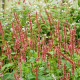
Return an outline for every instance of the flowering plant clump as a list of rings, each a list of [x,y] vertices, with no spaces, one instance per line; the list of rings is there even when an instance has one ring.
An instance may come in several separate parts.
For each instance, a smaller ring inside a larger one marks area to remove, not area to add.
[[[4,26],[4,22],[2,19],[0,22],[0,79],[3,80],[43,80],[79,80],[80,78],[80,56],[80,39],[78,31],[78,26],[75,25],[72,27],[69,22],[71,22],[66,19],[60,17],[56,18],[58,17],[55,15],[55,19],[53,15],[57,9],[57,6],[53,6],[52,10],[49,11],[48,7],[45,7],[44,12],[44,14],[40,12],[36,11],[33,14],[32,12],[34,11],[30,10],[26,11],[26,6],[23,6],[24,11],[16,11],[16,9],[13,9],[12,12],[12,16],[14,19],[10,21],[10,23]],[[21,0],[18,0],[18,4],[17,2],[16,4],[20,5]],[[23,4],[26,4],[26,0],[23,0]],[[31,5],[33,4],[29,2],[30,6]],[[46,0],[45,3],[47,3]],[[5,18],[4,15],[3,18]],[[45,13],[45,17],[44,15]]]

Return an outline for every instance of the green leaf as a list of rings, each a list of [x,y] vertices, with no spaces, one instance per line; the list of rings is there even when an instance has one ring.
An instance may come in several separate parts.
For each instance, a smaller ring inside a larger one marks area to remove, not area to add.
[[[16,52],[12,52],[10,53],[14,55],[15,53]]]
[[[35,80],[35,76],[31,73],[29,75],[28,73],[28,78],[29,80],[34,79]]]
[[[6,73],[1,80],[15,80],[12,73]]]
[[[1,69],[2,72],[3,70],[4,72],[5,68],[9,68],[9,67],[13,66],[13,63],[7,63],[9,64],[5,64]]]
[[[78,5],[80,8],[80,0],[78,0]]]

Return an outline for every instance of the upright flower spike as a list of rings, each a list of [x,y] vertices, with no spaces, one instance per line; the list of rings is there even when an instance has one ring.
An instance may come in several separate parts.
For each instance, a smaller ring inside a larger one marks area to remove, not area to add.
[[[45,61],[46,59],[46,53],[48,52],[48,48],[46,44],[45,43],[42,47],[42,60]]]
[[[41,31],[40,24],[39,26],[38,15],[36,11],[36,23],[38,26],[38,33],[42,32]]]
[[[13,73],[15,80],[20,80],[19,77],[18,72],[17,74],[17,70],[15,75],[15,73]]]
[[[16,38],[16,45],[19,52],[20,50],[20,38]]]
[[[14,74],[16,73],[13,73],[15,80],[19,80],[19,78],[16,78],[18,77]]]
[[[2,25],[0,21],[0,33],[2,41],[4,41],[3,32]]]
[[[15,73],[13,73],[15,80],[17,80]]]
[[[55,41],[56,33],[56,28],[57,27],[53,26],[54,34],[54,39]]]
[[[2,66],[2,62],[0,62],[0,70]]]
[[[58,69],[61,69],[61,63],[60,52],[60,48],[56,47],[56,53],[58,56]]]
[[[48,43],[49,49],[51,52],[52,45],[52,41],[49,37]]]
[[[16,23],[15,27],[16,33],[20,33],[22,31],[22,27],[21,27],[20,23]]]
[[[38,80],[38,68],[36,66],[36,80]]]
[[[72,67],[72,75],[74,75],[75,65],[73,62]]]
[[[59,19],[57,22],[57,34],[59,43],[58,47],[59,46],[60,49],[61,47],[61,36],[59,28]]]
[[[21,58],[24,63],[26,62],[25,50],[23,47],[21,50],[20,48]]]
[[[46,14],[48,19],[48,21],[51,27],[51,22],[50,17],[47,11],[47,9],[45,9]]]
[[[39,59],[40,57],[40,51],[41,49],[40,44],[42,43],[38,42],[38,51],[37,55]]]
[[[32,24],[31,17],[30,13],[28,13],[29,21],[30,26],[31,36],[31,40],[32,38]]]
[[[40,48],[41,44],[40,39],[40,35],[41,29],[39,24],[37,12],[36,13],[36,23],[38,26],[38,49],[37,56],[38,60],[40,57],[40,53],[41,47]]]
[[[6,50],[5,54],[8,58],[10,61],[11,63],[11,48],[9,48],[7,41],[5,42],[7,47]]]
[[[66,80],[66,66],[64,62],[63,63],[63,80]]]
[[[0,21],[0,33],[2,36],[3,32],[2,26]]]
[[[49,38],[48,43],[49,49],[52,50],[53,46],[53,42],[52,31],[50,31],[50,37],[52,38]]]
[[[71,74],[67,73],[67,80],[70,80],[70,75]]]
[[[74,55],[75,43],[75,36],[76,28],[72,29],[74,30],[70,30],[70,42],[68,46],[69,46],[70,55],[73,56]]]
[[[66,33],[66,28],[64,23],[63,21],[63,25],[64,37],[64,50],[67,51],[66,48],[67,48],[66,44],[67,40]]]
[[[40,32],[38,31],[39,32],[38,35],[38,58],[40,54],[40,43],[41,45],[40,38]]]
[[[30,35],[31,38],[29,44],[29,45],[32,50],[32,25],[31,16],[29,12],[28,14],[30,27],[31,37]]]
[[[43,23],[46,24],[45,21],[42,16],[40,12],[40,16],[41,18]]]
[[[20,39],[22,43],[22,47],[24,47],[25,43],[25,39],[24,41],[25,37],[25,33],[21,30],[20,34],[19,32]]]
[[[15,32],[14,23],[12,21],[11,26],[12,24],[12,28],[13,34]]]
[[[19,19],[18,14],[13,11],[15,19],[16,19],[18,26],[19,27],[21,28],[20,20]]]
[[[58,57],[58,69],[61,69],[61,59],[59,54]]]
[[[50,19],[52,24],[55,25],[53,18],[50,12]]]
[[[79,52],[80,40],[78,38],[78,33],[77,36],[77,46]]]

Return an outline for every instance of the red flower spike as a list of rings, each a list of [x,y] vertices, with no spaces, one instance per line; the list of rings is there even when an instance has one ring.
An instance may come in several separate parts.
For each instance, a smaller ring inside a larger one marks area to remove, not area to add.
[[[49,14],[48,13],[46,8],[45,11],[48,19],[49,25],[50,23],[50,27],[52,25]]]
[[[0,32],[2,41],[4,41],[3,32],[2,25],[0,21]]]
[[[63,63],[63,80],[66,80],[66,66],[64,62]]]
[[[43,23],[46,24],[45,21],[42,16],[40,12],[40,16],[41,18]]]
[[[47,45],[46,44],[42,46],[42,59],[44,62],[46,58],[46,54],[48,51]]]
[[[29,20],[30,28],[30,29],[32,33],[32,26],[31,15],[32,14],[28,13]]]
[[[36,66],[36,80],[38,80],[38,68]]]
[[[15,73],[13,73],[15,80],[17,80]]]
[[[67,49],[66,43],[67,41],[66,32],[66,28],[64,23],[63,21],[63,25],[64,37],[64,50],[67,51],[66,49]]]
[[[72,75],[74,75],[75,65],[73,62],[72,67]]]
[[[71,74],[67,73],[67,80],[70,80],[70,75]]]
[[[25,0],[23,0],[23,3],[25,3]]]

